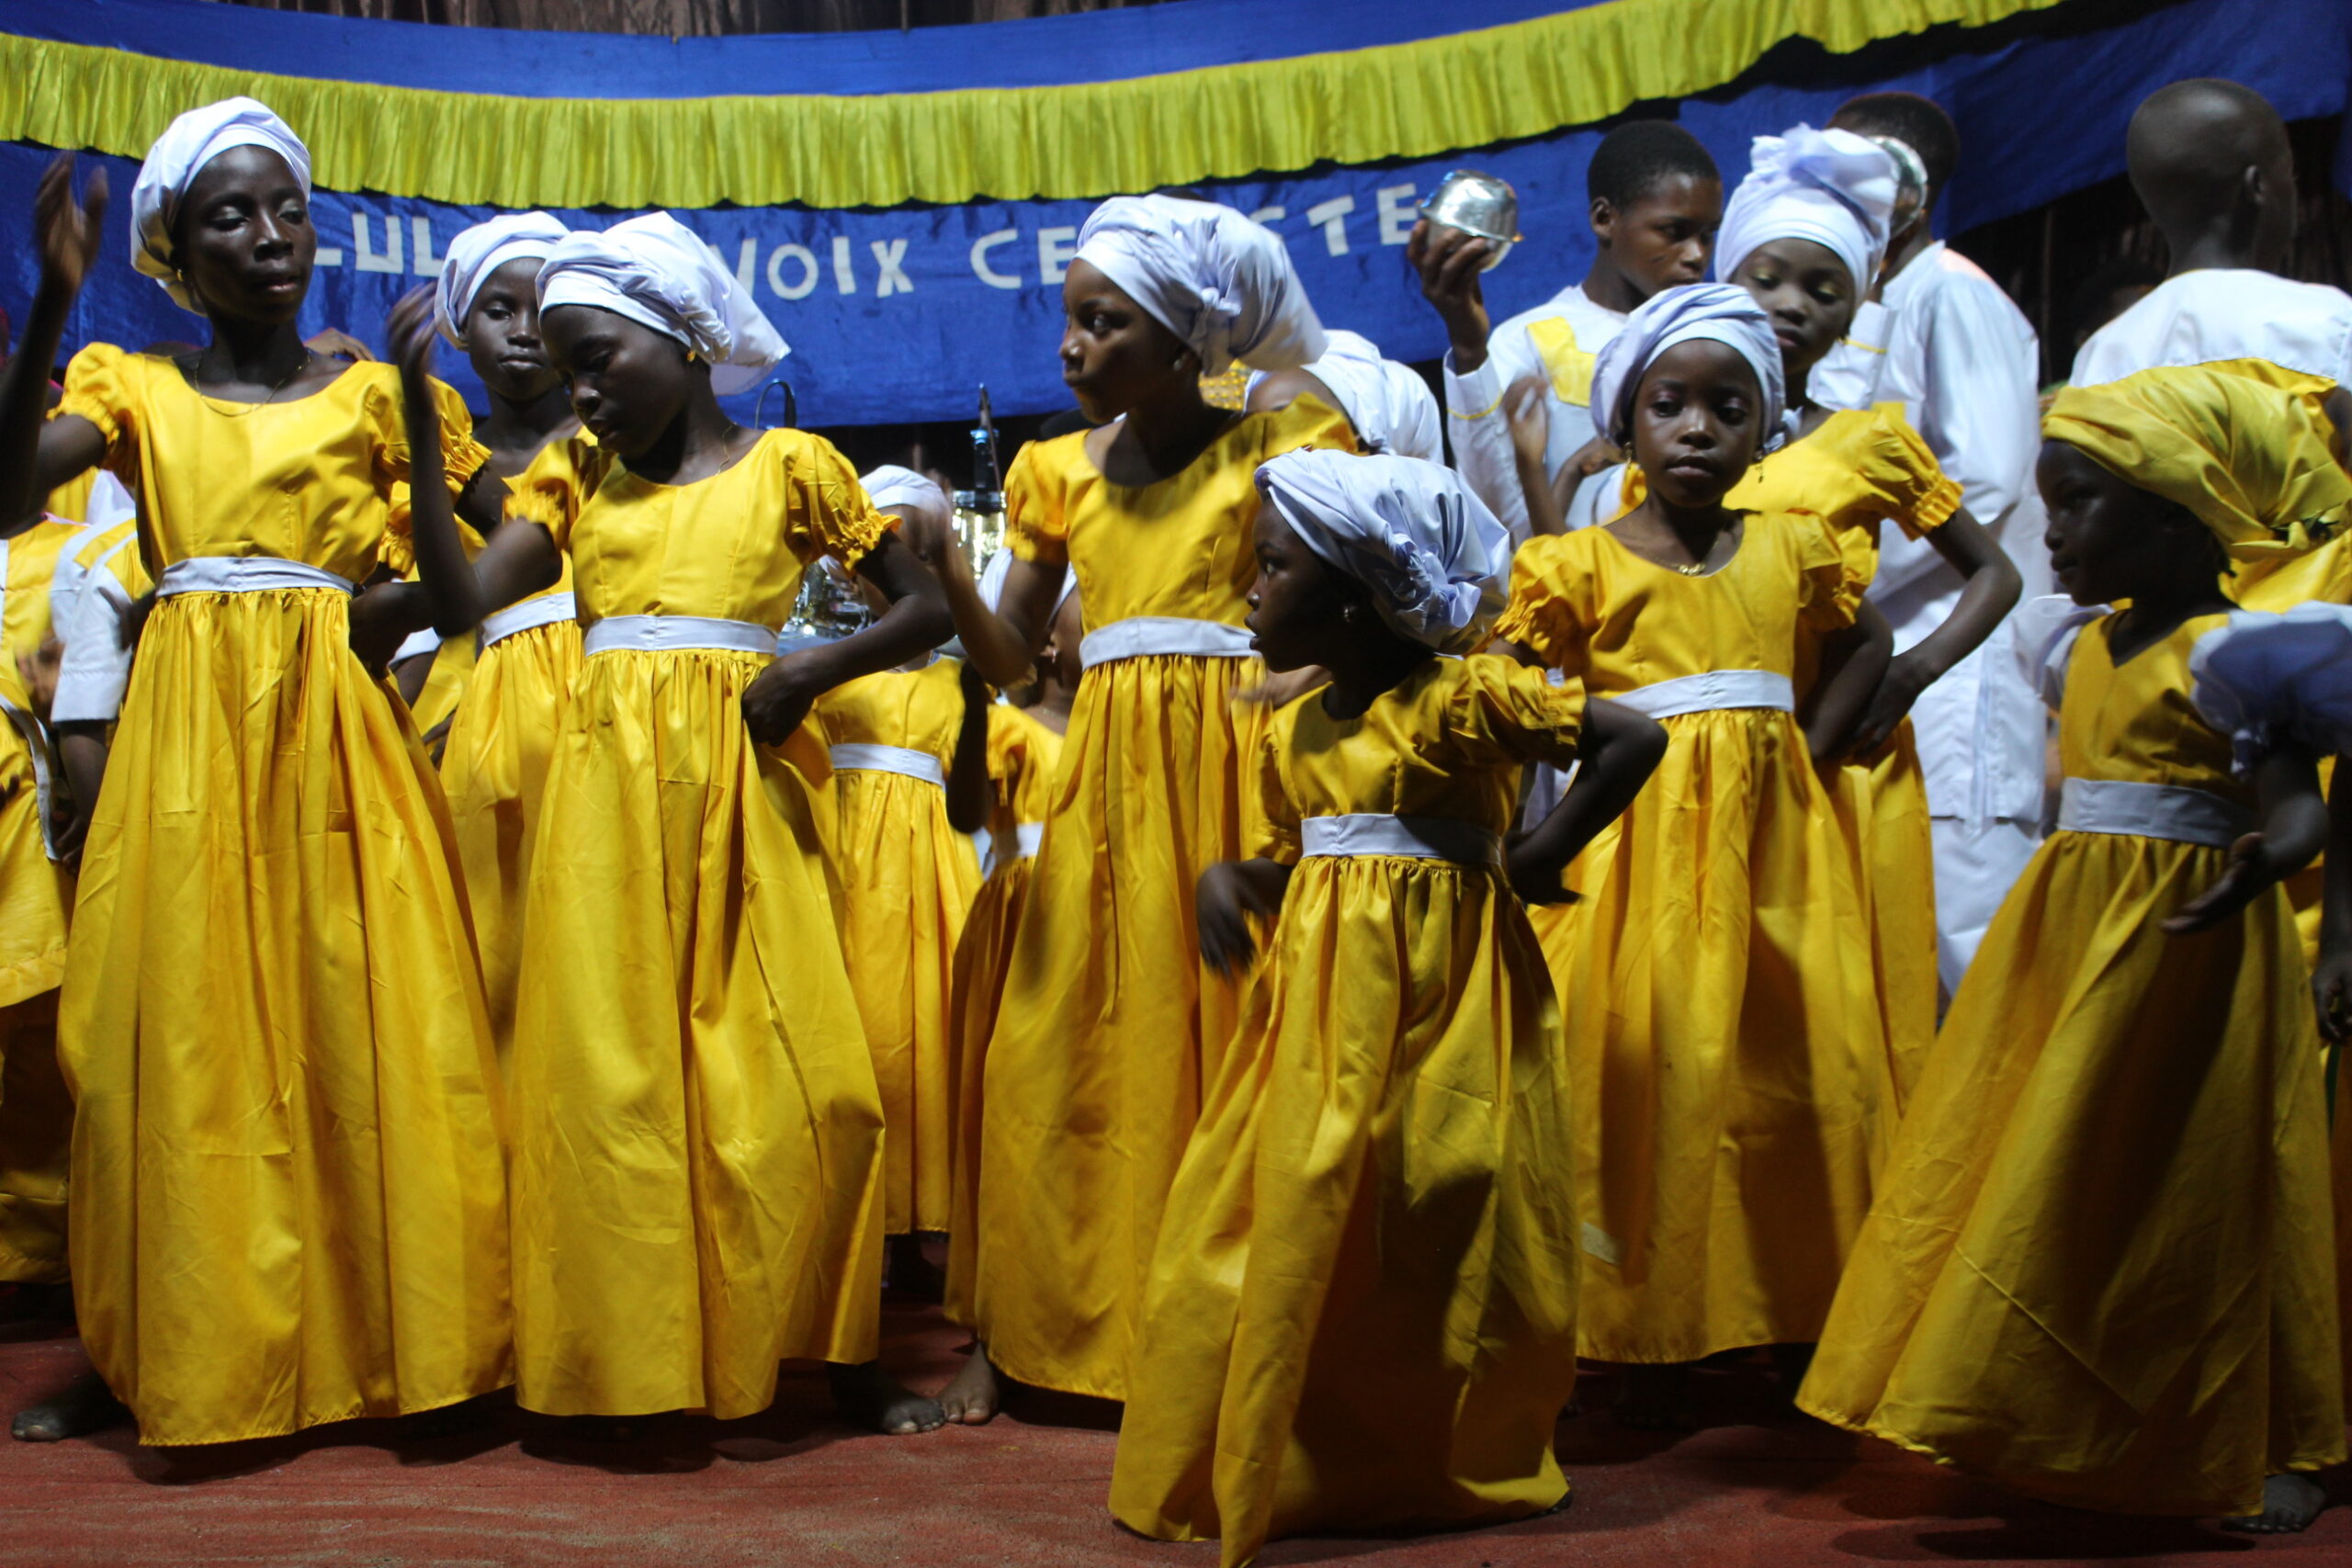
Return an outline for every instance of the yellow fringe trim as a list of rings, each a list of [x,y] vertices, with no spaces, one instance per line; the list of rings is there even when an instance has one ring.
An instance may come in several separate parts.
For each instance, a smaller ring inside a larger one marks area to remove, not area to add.
[[[503,208],[806,204],[825,209],[995,199],[1087,197],[1314,165],[1429,157],[1600,120],[1643,100],[1679,97],[1732,81],[1776,44],[1803,36],[1837,53],[1939,25],[1981,26],[2066,0],[1616,0],[1573,12],[1414,42],[1102,83],[858,96],[772,95],[656,100],[503,97],[266,74],[0,33],[0,138],[139,157],[179,111],[240,93],[268,102],[307,141],[320,186]]]

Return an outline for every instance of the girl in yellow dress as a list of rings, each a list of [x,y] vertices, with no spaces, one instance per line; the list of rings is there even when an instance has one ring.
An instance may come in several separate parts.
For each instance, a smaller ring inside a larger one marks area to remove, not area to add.
[[[1874,1118],[1884,1112],[1886,1066],[1859,903],[1815,761],[1847,733],[1866,699],[1888,636],[1828,525],[1806,512],[1733,512],[1727,497],[1781,425],[1781,355],[1766,315],[1740,288],[1706,284],[1665,291],[1642,306],[1598,360],[1594,394],[1645,476],[1646,499],[1617,522],[1523,544],[1498,634],[1532,659],[1665,724],[1670,746],[1651,784],[1568,872],[1582,901],[1554,914],[1544,949],[1562,1004],[1577,1134],[1569,1143],[1582,1270],[1577,1342],[1583,1355],[1627,1365],[1618,1418],[1634,1426],[1688,1424],[1687,1364],[1724,1349],[1814,1339],[1869,1200]],[[1842,633],[1860,620],[1872,645],[1844,664],[1801,728],[1792,684],[1801,637]]]
[[[512,1041],[525,899],[538,807],[565,698],[582,660],[568,563],[553,587],[487,616],[481,629],[479,651],[449,726],[441,764],[472,915],[493,1032],[503,1056]],[[490,397],[490,414],[475,430],[490,453],[483,472],[511,484],[549,443],[576,434],[579,427],[559,374],[548,358],[537,317],[537,274],[565,228],[546,212],[503,215],[469,229],[452,241],[435,293],[435,318],[444,338],[468,354]]]
[[[964,720],[963,662],[926,652],[911,664],[844,682],[819,702],[816,717],[830,743],[842,894],[844,954],[884,1103],[884,1227],[889,1237],[889,1282],[893,1288],[938,1299],[941,1282],[919,1248],[920,1234],[949,1231],[952,1072],[951,964],[981,877],[971,840],[950,825],[946,804],[947,772]],[[952,526],[952,508],[936,484],[903,468],[885,467],[861,480],[878,513],[898,520],[920,514],[938,527]]]
[[[85,855],[58,1026],[62,1064],[74,1100],[71,1253],[81,1329],[97,1372],[153,1444],[212,1444],[354,1417],[430,1411],[500,1387],[511,1378],[505,1190],[492,1044],[441,796],[404,711],[351,652],[352,589],[376,569],[396,483],[413,483],[413,536],[425,594],[445,631],[461,630],[470,591],[451,507],[483,459],[456,394],[431,378],[427,301],[405,299],[390,322],[396,364],[339,365],[305,349],[295,323],[314,260],[306,151],[281,121],[252,99],[232,99],[180,116],[150,151],[132,198],[136,265],[210,321],[210,344],[178,360],[94,344],[74,356],[59,412],[44,427],[32,376],[0,393],[0,489],[33,479],[45,488],[101,461],[138,491],[141,548],[159,582]],[[66,158],[45,176],[38,209],[44,278],[21,365],[47,366],[96,245],[97,202],[77,213]],[[51,1436],[105,1418],[104,1393],[86,1386],[43,1413]]]
[[[2324,1079],[2298,939],[2278,880],[2318,851],[2326,827],[2310,756],[2289,741],[2233,773],[2232,738],[2191,705],[2191,655],[2233,609],[2215,585],[2230,557],[2261,561],[2302,552],[2346,521],[2352,484],[2328,453],[2318,400],[2209,368],[2152,369],[2112,385],[2063,389],[2046,418],[2039,472],[2055,579],[2084,612],[2037,663],[2058,712],[2065,784],[2058,826],[2004,904],[1962,987],[1912,1103],[1799,1402],[1815,1415],[2068,1506],[2148,1514],[2228,1515],[2267,1529],[2308,1519],[2320,1499],[2307,1472],[2345,1459]]]
[[[1844,338],[1884,255],[1896,186],[1894,161],[1874,142],[1848,131],[1798,127],[1781,137],[1757,138],[1752,169],[1727,204],[1715,254],[1717,277],[1745,287],[1770,316],[1781,350],[1792,425],[1790,443],[1770,455],[1725,502],[1736,510],[1808,512],[1833,525],[1865,583],[1876,573],[1883,522],[1928,541],[1967,584],[1942,626],[1893,658],[1839,765],[1826,775],[1870,920],[1871,965],[1898,1098],[1916,1078],[1935,1035],[1939,999],[1930,814],[1907,711],[1919,694],[1995,632],[2019,593],[2016,567],[1960,504],[1960,491],[1895,404],[1831,413],[1805,396],[1811,368]],[[1805,638],[1796,671],[1802,702],[1820,687],[1820,649]]]
[[[1074,582],[1067,575],[1035,682],[998,701],[969,662],[964,666],[965,716],[949,773],[947,799],[950,822],[958,831],[988,830],[991,869],[976,898],[956,949],[950,983],[954,1033],[951,1235],[969,1235],[976,1218],[981,1101],[987,1045],[996,1021],[1013,939],[1029,900],[1035,857],[1057,781],[1076,691],[1080,682],[1080,612]],[[944,1290],[946,1315],[966,1327],[972,1324],[972,1247],[951,1244]],[[1001,549],[979,582],[983,602],[994,610],[1014,558]],[[960,1403],[949,1415],[956,1421],[985,1419],[980,1412]]]
[[[1153,1264],[1112,1485],[1112,1512],[1132,1529],[1164,1540],[1220,1536],[1228,1568],[1249,1563],[1268,1537],[1308,1530],[1497,1523],[1552,1508],[1567,1490],[1553,1455],[1553,1429],[1575,1383],[1575,1229],[1557,1153],[1572,1137],[1556,1007],[1539,946],[1519,903],[1563,899],[1561,868],[1634,798],[1668,746],[1658,725],[1500,658],[1448,655],[1477,642],[1499,604],[1509,534],[1450,471],[1416,458],[1298,451],[1261,466],[1250,628],[1271,671],[1328,668],[1330,684],[1277,711],[1256,753],[1254,858],[1214,865],[1200,878],[1198,916],[1205,956],[1227,974],[1250,969],[1261,918],[1269,948],[1178,1173]],[[1521,763],[1581,764],[1562,801],[1503,863]]]
[[[884,526],[837,451],[807,433],[736,426],[716,395],[749,389],[785,349],[708,246],[664,213],[570,237],[548,254],[539,277],[541,328],[593,442],[554,442],[517,481],[507,516],[479,560],[478,611],[555,584],[569,557],[586,652],[548,763],[526,901],[512,1053],[516,1392],[526,1408],[582,1418],[582,1436],[616,1437],[636,1418],[691,1407],[731,1419],[766,1407],[786,1358],[826,1359],[844,1414],[889,1431],[938,1426],[938,1406],[899,1390],[876,1368],[882,1242],[882,1105],[843,962],[827,882],[825,751],[801,722],[825,690],[933,648],[950,630],[933,580]],[[850,639],[775,656],[805,568],[823,553],[853,565],[894,602],[875,626]]]
[[[1026,680],[1066,573],[1078,576],[1085,622],[1082,683],[984,1071],[978,1220],[972,1231],[976,1330],[1012,1377],[1073,1393],[1124,1398],[1133,1330],[1170,1180],[1234,1021],[1234,988],[1202,970],[1187,887],[1205,866],[1244,852],[1244,779],[1264,710],[1232,700],[1261,680],[1243,627],[1258,464],[1303,445],[1354,449],[1347,422],[1311,397],[1268,414],[1229,414],[1203,401],[1198,380],[1238,359],[1261,368],[1293,367],[1316,358],[1323,337],[1278,238],[1229,208],[1157,195],[1105,201],[1088,220],[1064,288],[1063,378],[1099,428],[1031,445],[1015,459],[1006,488],[1012,566],[999,612],[989,612],[953,552],[933,543],[963,642],[982,675],[1001,687]],[[997,1399],[988,1358],[977,1355],[942,1397],[953,1416],[985,1419]]]

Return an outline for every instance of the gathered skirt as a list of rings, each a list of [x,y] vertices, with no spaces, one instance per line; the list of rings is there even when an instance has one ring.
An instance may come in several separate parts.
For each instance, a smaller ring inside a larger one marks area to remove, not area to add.
[[[882,1100],[885,1130],[885,1230],[891,1235],[950,1230],[953,1066],[951,989],[955,952],[980,879],[971,840],[948,825],[943,789],[931,783],[884,770],[839,771],[832,783],[838,804],[837,840],[845,902],[843,950]]]
[[[866,1361],[876,1351],[881,1259],[882,1107],[842,956],[822,857],[830,797],[823,748],[804,729],[776,751],[752,743],[741,714],[741,694],[766,660],[748,653],[622,651],[585,659],[550,763],[532,858],[512,1055],[516,1361],[519,1403],[545,1414],[628,1416],[690,1407],[733,1418],[770,1404],[782,1359]]]
[[[169,597],[147,622],[85,853],[58,1025],[62,1059],[74,1097],[72,1268],[84,1340],[109,1387],[133,1409],[145,1442],[190,1445],[264,1437],[338,1419],[428,1410],[500,1387],[511,1377],[506,1209],[496,1066],[445,806],[413,728],[390,687],[370,682],[348,648],[345,596],[329,590]]]
[[[1799,1403],[1815,1415],[2071,1506],[2192,1517],[2259,1511],[2266,1474],[2320,1467],[2346,1457],[2324,1078],[2305,974],[2287,899],[2269,892],[2214,931],[2171,938],[2159,922],[2222,874],[2226,851],[2143,838],[2062,831],[2042,846],[2004,906],[1960,991],[1909,1111]]]
[[[952,1236],[971,1237],[976,1227],[983,1084],[987,1047],[996,1021],[1012,947],[1033,882],[1034,856],[1018,856],[994,868],[978,891],[956,948],[950,985],[953,1047],[950,1158]],[[950,1243],[943,1310],[951,1321],[972,1327],[976,1246]]]
[[[1581,1264],[1579,1352],[1608,1362],[1682,1363],[1729,1348],[1815,1338],[1870,1200],[1874,1156],[1892,1136],[1894,1078],[1870,966],[1866,920],[1830,808],[1792,716],[1768,710],[1718,710],[1666,718],[1670,747],[1639,797],[1566,871],[1582,901],[1532,911],[1561,1001],[1577,1136],[1554,1157],[1573,1163]]]
[[[1306,859],[1291,881],[1270,962],[1251,983],[1242,1021],[1176,1178],[1154,1260],[1114,1469],[1111,1508],[1123,1524],[1162,1540],[1222,1536],[1224,1562],[1244,1564],[1272,1535],[1507,1521],[1549,1509],[1567,1490],[1553,1453],[1554,1427],[1575,1383],[1576,1256],[1569,1174],[1560,1156],[1572,1135],[1556,1009],[1535,936],[1498,872],[1420,859]]]
[[[1934,1044],[1939,1009],[1939,934],[1936,920],[1933,823],[1912,721],[1906,716],[1876,752],[1841,763],[1825,781],[1850,857],[1853,880],[1867,915],[1873,983],[1894,1067],[1898,1112]]]
[[[1132,1339],[1170,1184],[1237,1016],[1238,990],[1202,964],[1194,920],[1194,882],[1207,865],[1250,853],[1245,780],[1266,712],[1233,697],[1264,678],[1257,660],[1148,655],[1090,668],[1078,694],[1025,909],[1016,933],[983,1077],[973,1285],[975,1327],[999,1366],[1019,1381],[1074,1393],[1124,1399]]]

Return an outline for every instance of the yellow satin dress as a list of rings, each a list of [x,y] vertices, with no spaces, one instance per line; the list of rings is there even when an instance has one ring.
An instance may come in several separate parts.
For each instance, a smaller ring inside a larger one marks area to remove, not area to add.
[[[167,596],[146,623],[85,852],[58,1025],[62,1063],[74,1100],[71,1258],[84,1343],[150,1444],[198,1444],[276,1435],[322,1422],[436,1408],[503,1386],[512,1376],[502,1112],[489,1029],[442,795],[403,708],[350,652],[345,593],[307,588]],[[74,359],[60,414],[89,419],[107,438],[108,466],[139,497],[141,549],[151,572],[198,556],[279,557],[357,581],[373,569],[408,455],[396,369],[358,364],[313,394],[273,404],[224,403],[199,395],[170,359],[93,344]],[[438,387],[448,480],[460,485],[485,458],[456,393]]]
[[[1264,679],[1254,658],[1148,655],[1096,663],[1078,692],[1057,787],[985,1064],[974,1284],[976,1329],[999,1366],[1018,1380],[1078,1394],[1124,1398],[1131,1341],[1170,1182],[1236,1020],[1238,991],[1200,964],[1192,887],[1206,865],[1245,853],[1246,779],[1264,712],[1234,697]],[[1113,485],[1091,464],[1082,432],[1024,447],[1007,480],[1007,541],[1021,558],[1070,568],[1077,575],[1088,634],[1131,617],[1166,617],[1240,626],[1254,573],[1255,468],[1272,457],[1307,446],[1356,450],[1351,426],[1320,401],[1304,396],[1283,410],[1239,417],[1184,470],[1144,488]]]
[[[899,773],[837,762],[832,779],[838,811],[836,841],[844,900],[843,951],[882,1097],[885,1132],[885,1229],[890,1235],[949,1231],[952,1204],[953,1023],[950,972],[956,948],[981,880],[972,840],[949,826],[943,786]],[[960,660],[941,658],[918,671],[882,671],[843,683],[820,701],[816,715],[829,743],[895,747],[922,753],[937,761],[944,774],[951,762],[965,708]]]
[[[60,555],[82,547],[91,533],[80,525],[45,517],[6,539],[5,585],[0,596],[0,697],[13,712],[0,721],[0,1281],[53,1283],[67,1278],[66,1197],[73,1107],[57,1063],[55,993],[63,975],[74,879],[70,870],[50,859],[43,830],[34,739],[17,727],[32,710],[16,660],[36,653],[51,634],[50,586]],[[43,763],[62,786],[42,735]]]
[[[1667,756],[1626,813],[1594,840],[1564,878],[1582,901],[1532,912],[1561,999],[1577,1134],[1556,1157],[1572,1168],[1581,1263],[1579,1353],[1610,1362],[1679,1363],[1733,1348],[1814,1339],[1869,1202],[1873,1156],[1892,1135],[1891,1071],[1871,975],[1867,927],[1829,801],[1793,715],[1743,707],[1667,716]],[[1750,515],[1733,559],[1713,573],[1692,578],[1638,557],[1604,526],[1529,541],[1513,560],[1511,602],[1496,628],[1600,697],[1704,671],[1753,670],[1791,676],[1800,635],[1851,623],[1864,586],[1837,539],[1816,517]]]
[[[503,1058],[511,1050],[522,948],[523,918],[541,799],[566,701],[583,660],[578,620],[568,617],[500,638],[477,654],[447,733],[441,767],[472,915],[492,1029]],[[570,558],[566,556],[562,575],[547,595],[571,591]]]
[[[782,1359],[863,1362],[876,1353],[882,1242],[882,1105],[842,958],[824,862],[829,773],[822,740],[807,725],[775,750],[752,742],[740,704],[771,653],[622,648],[586,656],[564,711],[542,795],[525,916],[515,1031],[507,1067],[515,1113],[513,1193],[518,1401],[545,1414],[627,1416],[696,1407],[728,1419],[771,1404]],[[621,615],[696,616],[781,628],[808,565],[823,553],[852,563],[876,547],[885,526],[839,453],[818,436],[774,429],[731,468],[687,486],[654,484],[582,440],[551,444],[516,482],[506,525],[539,521],[570,557],[582,626]]]
[[[1799,1402],[1814,1415],[2068,1506],[2156,1515],[2236,1515],[2259,1511],[2266,1474],[2320,1468],[2346,1457],[2330,1211],[2327,1104],[2309,987],[2286,897],[2272,889],[2211,932],[2174,938],[2160,922],[2222,874],[2227,851],[2138,836],[2059,830],[2041,846],[2000,910],[1956,998],[1908,1113]],[[2108,650],[2111,618],[2084,627],[2070,654],[2059,723],[2067,775],[2194,788],[2250,807],[2250,791],[2231,773],[2231,742],[2193,710],[2188,660],[2198,637],[2223,623],[2222,615],[2194,619],[2116,668]]]
[[[1572,763],[1583,718],[1584,691],[1498,658],[1434,659],[1355,718],[1332,718],[1318,692],[1281,709],[1260,750],[1256,785],[1266,825],[1252,850],[1295,869],[1234,1037],[1178,1172],[1155,1256],[1116,1456],[1110,1506],[1122,1524],[1161,1540],[1222,1536],[1224,1564],[1239,1568],[1274,1535],[1499,1522],[1545,1511],[1567,1491],[1553,1452],[1553,1431],[1576,1382],[1576,1226],[1559,1156],[1573,1137],[1559,1016],[1539,942],[1499,867],[1388,855],[1302,857],[1302,819],[1363,813],[1447,818],[1501,834],[1511,825],[1521,762]]]
[[[989,827],[992,865],[972,905],[954,957],[951,975],[952,1043],[951,1235],[969,1236],[976,1223],[983,1075],[988,1043],[995,1025],[1012,948],[1032,886],[1035,855],[1020,852],[1023,829],[1038,833],[1049,809],[1065,736],[1028,710],[998,700],[988,710],[984,747],[992,800]],[[971,1325],[975,1247],[952,1245],[946,1269],[944,1310],[952,1322]]]

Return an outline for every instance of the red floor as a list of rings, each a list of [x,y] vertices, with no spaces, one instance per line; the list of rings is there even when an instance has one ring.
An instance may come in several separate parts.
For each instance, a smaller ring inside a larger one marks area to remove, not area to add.
[[[1215,1568],[1214,1546],[1165,1546],[1125,1535],[1102,1511],[1114,1438],[1111,1407],[1042,1397],[989,1427],[903,1439],[855,1435],[831,1423],[820,1377],[791,1375],[773,1412],[735,1424],[683,1420],[642,1446],[616,1451],[565,1446],[548,1423],[510,1411],[481,1436],[397,1447],[372,1423],[223,1450],[141,1450],[124,1431],[52,1448],[0,1441],[0,1564],[58,1568],[300,1563],[304,1568],[560,1563],[578,1568],[765,1568],[797,1564],[1142,1563]],[[1730,1426],[1653,1441],[1616,1430],[1604,1414],[1563,1423],[1559,1450],[1577,1488],[1573,1506],[1546,1519],[1453,1536],[1277,1542],[1264,1562],[1514,1568],[1521,1564],[1740,1565],[1894,1562],[2177,1562],[2255,1552],[2279,1568],[2352,1562],[2352,1506],[2332,1511],[2306,1536],[2257,1540],[2185,1522],[2120,1520],[2020,1502],[1874,1442],[1858,1442],[1777,1406],[1759,1371],[1708,1375],[1703,1391]],[[18,1330],[0,1342],[0,1408],[12,1410],[63,1383],[86,1364],[62,1331]],[[959,1338],[930,1314],[892,1308],[885,1354],[910,1381],[944,1380]],[[1607,1380],[1588,1379],[1586,1403],[1605,1406]]]

